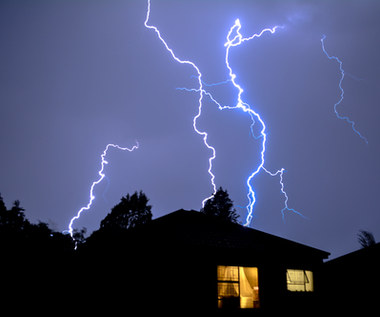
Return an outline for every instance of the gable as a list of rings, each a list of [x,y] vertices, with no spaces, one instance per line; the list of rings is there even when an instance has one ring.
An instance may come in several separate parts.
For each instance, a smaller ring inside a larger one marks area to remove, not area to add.
[[[252,256],[257,256],[269,258],[286,258],[290,259],[303,258],[308,258],[312,261],[316,260],[321,261],[329,256],[329,253],[289,240],[254,229],[245,227],[239,224],[223,221],[212,216],[208,216],[196,211],[179,210],[154,220],[150,224],[143,229],[143,234],[154,237],[154,241],[158,246],[202,249],[206,249],[215,251],[235,253],[246,253]]]

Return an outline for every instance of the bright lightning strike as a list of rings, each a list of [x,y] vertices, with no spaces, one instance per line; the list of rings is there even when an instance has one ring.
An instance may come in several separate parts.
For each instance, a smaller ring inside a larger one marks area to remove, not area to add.
[[[249,114],[252,122],[251,125],[251,131],[252,135],[256,140],[261,139],[261,159],[260,163],[254,171],[247,178],[246,183],[248,190],[248,205],[246,206],[247,214],[245,226],[249,226],[253,217],[253,210],[256,200],[255,193],[251,184],[254,177],[262,170],[263,170],[272,177],[279,175],[280,179],[281,191],[285,198],[284,207],[281,211],[284,220],[285,215],[285,211],[293,212],[303,217],[303,215],[294,209],[288,207],[288,201],[289,199],[284,187],[283,177],[284,169],[279,170],[273,173],[264,167],[265,162],[266,140],[267,140],[266,127],[264,122],[258,113],[253,110],[249,105],[243,101],[242,96],[244,90],[236,81],[237,76],[232,69],[229,61],[230,49],[255,38],[260,38],[263,34],[268,33],[274,34],[279,27],[279,26],[264,29],[260,32],[249,37],[243,37],[240,32],[241,26],[240,20],[238,18],[230,29],[227,35],[225,46],[226,47],[225,62],[229,76],[229,80],[221,82],[221,83],[205,85],[206,87],[223,84],[227,84],[231,82],[234,87],[238,91],[236,105],[232,106],[222,106],[210,93],[203,89],[202,82],[200,82],[200,87],[196,89],[178,88],[182,90],[197,92],[210,98],[212,102],[216,104],[220,110],[230,109],[238,109]],[[253,126],[257,120],[260,123],[261,127],[260,135],[256,137],[253,133]]]
[[[239,19],[236,20],[234,25],[230,29],[227,36],[227,40],[225,44],[226,50],[225,63],[228,70],[230,79],[220,83],[214,84],[206,84],[202,82],[202,74],[199,69],[193,62],[178,58],[163,38],[157,27],[148,24],[150,16],[150,9],[151,5],[150,0],[148,1],[146,18],[144,24],[146,28],[154,30],[159,39],[176,62],[183,64],[190,65],[197,73],[198,89],[190,89],[182,88],[188,91],[194,91],[199,93],[198,106],[198,112],[193,119],[193,128],[196,133],[202,136],[204,144],[212,153],[208,160],[209,164],[208,171],[213,189],[213,194],[202,201],[202,205],[216,193],[215,176],[212,171],[213,166],[212,163],[216,156],[216,150],[207,142],[208,136],[207,132],[201,131],[197,128],[197,121],[201,115],[204,95],[208,96],[213,102],[217,104],[220,110],[229,109],[239,109],[249,114],[252,121],[251,128],[252,136],[256,139],[262,138],[261,162],[258,166],[248,178],[246,182],[248,189],[248,202],[247,209],[248,213],[245,226],[249,226],[253,216],[253,207],[256,200],[255,193],[251,184],[252,179],[262,170],[272,176],[280,175],[281,191],[285,198],[285,207],[281,210],[283,218],[286,210],[291,211],[301,216],[302,214],[293,209],[288,207],[288,196],[284,189],[283,177],[284,169],[279,170],[273,173],[268,170],[264,167],[266,143],[267,136],[265,132],[266,128],[264,122],[258,113],[251,109],[249,105],[242,100],[243,89],[236,81],[236,75],[233,71],[229,61],[230,48],[238,46],[244,42],[260,37],[265,33],[269,32],[273,34],[279,26],[264,29],[259,33],[246,38],[243,37],[240,32],[241,26]],[[122,147],[112,143],[107,145],[101,156],[101,167],[98,173],[99,178],[93,182],[90,188],[90,194],[88,204],[82,207],[70,221],[67,232],[73,237],[74,232],[73,225],[75,221],[79,219],[82,213],[90,209],[95,199],[94,190],[96,186],[105,178],[104,169],[108,162],[105,158],[110,147],[125,151],[132,152],[140,146],[137,142],[132,148]],[[203,89],[203,85],[209,87],[215,85],[228,84],[230,81],[238,91],[236,106],[222,106],[214,99],[212,95]],[[255,123],[255,117],[262,126],[260,136],[256,137],[253,133],[252,128]],[[342,76],[344,74],[342,69]]]
[[[279,170],[273,173],[264,167],[265,163],[265,156],[267,136],[265,123],[259,114],[252,109],[249,105],[242,100],[243,89],[236,81],[237,76],[233,71],[229,61],[230,49],[240,45],[245,41],[249,41],[255,38],[260,38],[263,34],[268,33],[274,34],[277,29],[282,27],[277,26],[270,28],[263,29],[260,33],[254,34],[249,37],[243,37],[240,32],[241,28],[241,24],[238,18],[230,29],[227,36],[225,46],[226,48],[225,63],[228,70],[231,81],[234,86],[238,91],[237,102],[235,107],[242,110],[250,115],[252,121],[251,130],[252,132],[252,127],[255,122],[254,118],[256,118],[262,127],[260,134],[262,142],[261,143],[261,162],[253,172],[247,178],[246,183],[248,190],[247,198],[248,196],[247,214],[245,226],[249,226],[253,217],[253,211],[256,200],[255,193],[251,184],[254,177],[262,170],[271,176],[275,176],[280,175],[280,179],[281,191],[285,198],[284,208],[280,211],[284,220],[284,212],[287,210],[295,213],[303,217],[303,215],[292,208],[288,208],[288,196],[284,189],[283,177],[284,169]]]
[[[294,213],[304,218],[306,218],[304,215],[292,208],[289,208],[288,206],[288,202],[289,198],[285,190],[284,189],[283,175],[285,171],[285,169],[283,168],[279,170],[274,173],[271,172],[264,167],[261,168],[268,174],[273,177],[279,175],[280,175],[280,179],[281,191],[285,198],[284,207],[281,211],[283,220],[285,223],[285,211],[293,212]]]
[[[161,35],[161,34],[157,27],[148,24],[150,16],[150,9],[151,5],[150,0],[148,0],[148,4],[146,18],[144,24],[146,28],[154,30],[159,39],[164,45],[166,49],[171,55],[174,60],[179,63],[189,65],[197,72],[198,87],[197,91],[199,92],[198,109],[198,113],[193,119],[193,128],[196,133],[202,136],[204,145],[210,150],[212,154],[209,158],[209,162],[208,173],[210,176],[211,182],[213,189],[213,195],[203,200],[202,205],[204,207],[205,202],[213,196],[216,192],[215,176],[212,171],[212,163],[216,156],[216,152],[215,148],[210,145],[207,140],[209,135],[204,131],[200,131],[197,127],[197,119],[202,115],[203,97],[204,93],[202,79],[202,74],[197,66],[192,62],[187,60],[183,60],[177,57],[172,49],[168,45]]]
[[[355,126],[355,122],[351,120],[348,116],[344,116],[340,115],[337,109],[337,108],[342,102],[344,98],[344,91],[342,87],[342,83],[345,76],[345,73],[343,67],[343,63],[338,57],[334,56],[330,56],[327,52],[325,48],[324,41],[326,39],[326,35],[323,35],[321,39],[322,49],[326,56],[331,60],[335,60],[339,65],[339,67],[341,75],[339,82],[339,88],[341,92],[340,97],[340,98],[337,103],[334,104],[334,110],[336,115],[338,119],[343,120],[350,124],[352,129],[362,140],[368,144],[368,142],[367,138],[362,135],[356,128]]]
[[[94,191],[95,187],[105,178],[104,169],[108,162],[106,159],[107,153],[110,148],[115,148],[119,150],[132,152],[136,149],[138,149],[139,145],[136,141],[136,145],[131,148],[123,147],[120,146],[115,144],[108,144],[105,149],[101,155],[101,167],[98,173],[99,177],[96,181],[93,182],[90,188],[90,194],[88,204],[80,209],[77,213],[71,220],[68,227],[68,232],[74,240],[73,235],[74,234],[73,229],[73,225],[75,221],[79,219],[82,213],[90,209],[95,198]]]

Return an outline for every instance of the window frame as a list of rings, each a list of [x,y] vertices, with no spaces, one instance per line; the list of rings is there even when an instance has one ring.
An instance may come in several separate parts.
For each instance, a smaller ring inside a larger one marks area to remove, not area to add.
[[[308,269],[291,268],[287,268],[286,271],[286,286],[287,292],[292,293],[314,293],[314,273],[312,270]],[[302,271],[303,273],[303,283],[298,283],[298,285],[296,280],[293,284],[289,283],[289,279],[291,282],[290,274],[289,276],[290,271],[298,271],[298,272]],[[293,286],[291,285],[296,285],[303,286],[303,290],[293,290],[289,289],[289,286]],[[309,286],[307,285],[310,284]]]
[[[224,283],[238,286],[237,287],[237,296],[231,296],[231,299],[240,302],[236,309],[243,310],[257,310],[260,306],[260,295],[259,288],[260,290],[259,275],[259,270],[257,266],[251,266],[231,265],[217,265],[217,305],[219,310],[224,308],[220,306],[222,299],[220,299],[219,286]],[[242,303],[241,286],[241,277],[240,270],[245,268],[252,269],[256,269],[257,279],[257,286],[253,286],[255,288],[257,287],[257,300],[255,301],[258,306],[256,307],[241,307]],[[237,279],[230,279],[232,280],[224,279],[219,279],[219,267],[233,267],[237,268]]]

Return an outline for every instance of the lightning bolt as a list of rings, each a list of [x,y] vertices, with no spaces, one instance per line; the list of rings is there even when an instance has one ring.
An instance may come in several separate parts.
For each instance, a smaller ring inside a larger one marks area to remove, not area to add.
[[[108,163],[106,159],[107,153],[110,148],[115,148],[122,151],[127,151],[131,152],[137,149],[138,149],[139,145],[137,141],[136,144],[132,148],[124,147],[114,144],[108,144],[105,149],[101,155],[101,167],[99,171],[98,172],[99,178],[93,182],[90,188],[90,191],[89,200],[86,206],[82,207],[77,213],[70,221],[67,232],[68,232],[73,239],[74,239],[73,234],[74,234],[73,230],[73,225],[75,221],[79,219],[82,213],[90,209],[95,199],[94,190],[96,186],[97,185],[102,182],[102,181],[105,177],[104,171],[105,167]],[[75,245],[76,249],[77,245]]]
[[[238,18],[230,29],[227,35],[225,46],[226,47],[225,62],[227,68],[229,72],[230,79],[235,88],[238,90],[236,106],[233,108],[240,109],[249,114],[252,120],[251,129],[255,123],[254,117],[259,122],[262,128],[260,133],[260,137],[255,138],[258,139],[261,137],[261,154],[260,152],[261,159],[260,163],[254,171],[247,178],[246,183],[248,190],[247,198],[248,196],[247,214],[245,226],[249,226],[252,220],[253,216],[254,207],[256,200],[255,192],[251,183],[255,176],[262,170],[272,177],[280,175],[280,179],[281,191],[285,198],[284,207],[281,211],[283,220],[284,220],[284,212],[287,210],[295,213],[303,217],[303,215],[294,209],[288,207],[288,201],[289,199],[284,187],[283,177],[284,169],[280,169],[274,173],[265,168],[265,156],[267,136],[265,123],[259,114],[252,109],[249,105],[242,100],[243,89],[236,81],[237,76],[232,69],[229,62],[230,48],[238,46],[247,41],[249,41],[255,38],[260,38],[263,34],[268,33],[274,34],[276,30],[283,27],[277,26],[270,28],[265,28],[259,33],[254,34],[249,37],[243,37],[240,32],[241,28],[241,24]]]
[[[249,105],[242,100],[243,89],[236,81],[237,76],[232,69],[229,62],[230,48],[237,46],[246,41],[261,37],[265,33],[269,32],[273,35],[280,26],[276,26],[272,28],[263,29],[260,33],[254,34],[252,36],[244,38],[240,32],[241,27],[240,20],[237,19],[234,25],[230,28],[225,45],[226,49],[225,62],[229,75],[230,79],[219,83],[206,85],[208,86],[212,86],[231,82],[238,91],[236,105],[232,106],[222,106],[210,93],[203,89],[203,94],[210,98],[210,100],[218,106],[219,110],[232,109],[239,109],[246,113],[248,113],[252,121],[251,126],[251,132],[253,137],[257,140],[262,138],[261,147],[261,159],[260,163],[254,171],[247,178],[246,183],[248,190],[248,205],[246,206],[247,214],[245,226],[249,226],[253,217],[254,205],[256,201],[255,193],[251,184],[254,177],[262,170],[273,177],[279,175],[281,188],[281,191],[285,198],[284,207],[281,211],[283,220],[285,221],[285,211],[289,211],[299,215],[304,218],[307,218],[293,208],[289,208],[288,203],[289,198],[284,188],[283,176],[285,169],[281,169],[275,172],[270,171],[264,167],[265,162],[266,140],[267,140],[266,127],[264,122],[258,113],[253,110]],[[255,117],[262,127],[259,136],[255,136],[253,132],[253,126],[255,123]],[[199,92],[199,89],[177,88],[182,90]]]
[[[202,205],[215,194],[216,190],[215,181],[215,176],[212,172],[212,162],[216,156],[216,150],[207,143],[207,133],[198,131],[196,124],[197,120],[202,114],[202,104],[204,96],[208,97],[218,106],[219,110],[232,109],[238,109],[249,114],[252,121],[251,128],[252,136],[256,139],[262,139],[261,146],[261,159],[260,163],[254,171],[247,178],[246,183],[248,190],[247,199],[248,197],[247,216],[245,226],[249,226],[253,216],[253,208],[256,201],[255,193],[251,184],[254,177],[262,170],[272,176],[280,175],[281,191],[285,198],[285,207],[281,210],[284,220],[284,212],[287,210],[302,216],[302,214],[293,209],[288,207],[288,196],[284,189],[283,177],[284,169],[279,170],[274,173],[271,172],[264,167],[267,135],[265,131],[266,127],[264,122],[258,113],[253,110],[249,105],[242,100],[243,89],[236,81],[237,76],[232,69],[229,62],[230,49],[252,39],[261,37],[265,33],[275,33],[279,26],[264,29],[260,32],[249,37],[243,37],[240,32],[241,26],[239,19],[235,20],[235,24],[230,29],[227,35],[225,46],[226,48],[225,63],[228,70],[229,79],[215,84],[204,84],[202,80],[202,74],[197,66],[192,62],[180,59],[175,55],[173,51],[167,44],[156,27],[148,25],[150,13],[150,0],[148,0],[148,8],[147,17],[145,21],[145,26],[155,31],[158,37],[175,60],[182,64],[189,64],[197,71],[198,88],[189,89],[187,88],[176,88],[179,89],[199,93],[198,108],[198,114],[194,117],[193,124],[194,130],[199,134],[203,136],[204,143],[206,147],[212,150],[212,155],[209,159],[209,169],[208,171],[211,176],[211,181],[214,191],[213,195],[203,200]],[[230,83],[238,90],[236,105],[232,106],[223,106],[208,92],[202,87],[206,86],[209,87],[217,85],[227,84]],[[259,136],[256,137],[253,132],[253,126],[257,120],[262,128]]]
[[[215,176],[212,171],[212,163],[216,156],[216,152],[215,148],[211,146],[208,142],[208,134],[204,131],[200,131],[197,126],[197,121],[202,114],[202,110],[204,94],[202,78],[202,74],[199,68],[192,62],[188,60],[183,60],[177,57],[172,49],[168,45],[161,35],[161,34],[157,27],[148,24],[150,16],[150,12],[151,4],[150,0],[148,0],[146,19],[144,23],[145,27],[154,31],[167,50],[175,61],[179,63],[191,66],[195,71],[197,75],[198,87],[197,91],[199,92],[198,107],[198,113],[194,116],[193,121],[193,128],[196,133],[202,137],[204,145],[211,151],[211,155],[208,160],[209,164],[208,168],[208,172],[213,190],[213,194],[209,197],[205,198],[202,202],[202,206],[204,206],[205,202],[213,196],[216,192]]]
[[[348,116],[344,116],[340,115],[337,109],[338,107],[342,102],[344,98],[344,91],[342,85],[343,80],[345,76],[345,72],[343,68],[343,63],[338,57],[329,55],[325,48],[324,40],[326,39],[326,35],[322,35],[321,41],[322,49],[326,56],[331,60],[335,60],[339,65],[339,67],[341,75],[339,82],[340,95],[340,99],[334,105],[334,111],[338,119],[345,121],[349,124],[350,124],[352,129],[362,140],[368,144],[368,142],[367,138],[362,135],[356,128],[355,126],[355,122],[351,120]]]
[[[271,176],[275,176],[280,175],[280,179],[281,191],[285,198],[284,208],[281,210],[283,218],[286,210],[293,212],[303,217],[303,215],[295,210],[288,207],[288,196],[284,189],[283,177],[284,169],[281,169],[273,173],[264,167],[265,161],[266,139],[267,141],[266,127],[264,122],[258,113],[253,110],[249,105],[242,100],[243,89],[236,81],[237,77],[229,63],[229,57],[230,49],[252,39],[261,37],[265,33],[270,32],[271,34],[275,33],[279,26],[264,29],[259,33],[245,38],[240,34],[241,25],[239,19],[235,20],[235,24],[230,28],[225,45],[226,49],[225,62],[230,78],[222,82],[214,84],[207,84],[202,81],[202,73],[195,63],[188,60],[183,60],[177,57],[174,52],[168,45],[161,35],[157,27],[149,24],[151,3],[150,0],[148,0],[146,18],[144,23],[145,27],[154,31],[174,60],[179,63],[191,66],[197,74],[198,88],[194,89],[180,88],[189,91],[193,91],[199,93],[198,106],[198,112],[193,118],[193,128],[196,133],[202,137],[204,145],[211,151],[211,155],[208,160],[209,163],[208,172],[213,190],[213,194],[202,201],[202,205],[216,193],[215,176],[212,171],[213,166],[212,163],[216,156],[216,150],[208,142],[208,136],[207,132],[198,130],[197,121],[202,114],[203,100],[205,95],[209,97],[218,106],[220,110],[230,109],[238,109],[249,114],[252,121],[251,126],[251,130],[252,136],[257,140],[262,138],[261,149],[261,162],[253,172],[248,177],[246,181],[248,192],[247,196],[249,202],[246,207],[248,212],[246,220],[245,226],[249,226],[253,217],[253,208],[256,200],[255,193],[251,184],[254,177],[262,170]],[[82,213],[90,209],[95,199],[94,190],[96,186],[105,178],[104,170],[108,162],[106,159],[107,153],[110,148],[115,148],[119,150],[132,152],[140,146],[136,141],[136,145],[131,148],[123,147],[111,143],[107,145],[101,156],[101,167],[98,172],[99,178],[93,182],[90,188],[89,200],[86,206],[83,206],[70,221],[67,231],[73,239],[74,230],[73,227],[75,221],[79,219]],[[203,87],[208,87],[231,83],[238,90],[236,106],[223,106],[209,93]],[[253,132],[253,127],[257,119],[262,128],[259,136],[255,136]],[[345,74],[342,69],[342,76]]]
[[[300,216],[305,219],[308,218],[301,213],[292,208],[289,208],[288,203],[289,198],[284,188],[283,173],[284,175],[285,169],[283,168],[279,170],[274,173],[271,172],[264,167],[261,168],[268,174],[273,177],[279,175],[280,175],[280,179],[281,191],[285,198],[284,204],[284,208],[281,211],[283,221],[285,222],[285,211],[287,211],[292,212]]]

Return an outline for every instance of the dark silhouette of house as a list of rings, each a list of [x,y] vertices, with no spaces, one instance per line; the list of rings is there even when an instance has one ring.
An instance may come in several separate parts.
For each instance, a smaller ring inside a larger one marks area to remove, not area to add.
[[[324,264],[323,277],[323,292],[325,296],[324,304],[332,310],[340,312],[348,312],[351,314],[356,311],[357,312],[373,314],[378,311],[380,295],[379,284],[380,286],[380,242],[375,245],[363,248],[353,252],[331,260]]]
[[[233,311],[238,314],[262,313],[278,311],[304,314],[306,309],[317,306],[321,298],[322,287],[320,274],[324,259],[328,257],[329,253],[298,243],[210,216],[194,211],[180,210],[154,220],[150,223],[108,240],[101,239],[102,245],[89,241],[88,248],[82,251],[81,270],[80,280],[88,291],[84,297],[98,303],[122,309],[126,307],[130,309],[185,312],[191,311],[223,313]]]

